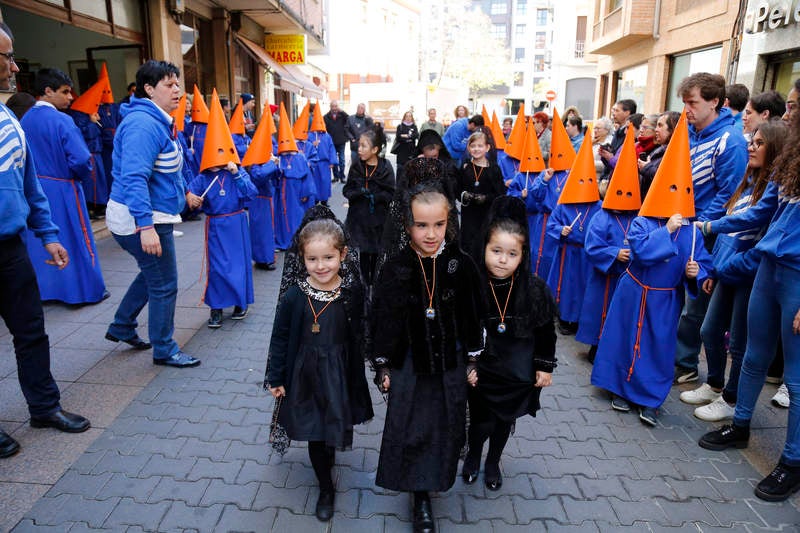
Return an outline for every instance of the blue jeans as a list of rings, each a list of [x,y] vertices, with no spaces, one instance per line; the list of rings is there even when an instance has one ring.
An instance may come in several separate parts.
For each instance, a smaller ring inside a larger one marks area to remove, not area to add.
[[[719,282],[711,296],[707,312],[701,328],[701,337],[705,350],[708,366],[707,384],[719,390],[724,386],[723,397],[728,403],[736,403],[739,377],[747,340],[747,310],[752,286],[748,284],[737,286]],[[724,331],[730,331],[729,349],[731,357],[731,366],[727,385],[725,381],[725,371],[727,360],[727,355],[724,345]]]
[[[695,299],[686,294],[684,306],[680,318],[677,331],[676,365],[684,369],[697,370],[699,363],[699,355],[702,344],[700,332],[709,303],[710,296],[700,289]]]
[[[334,178],[335,178],[343,182],[345,181],[345,143],[340,145],[335,145],[336,150],[338,158],[338,165],[334,165]]]
[[[800,271],[778,264],[771,258],[763,256],[754,283],[748,309],[748,339],[739,382],[738,399],[733,420],[736,425],[748,426],[770,365],[775,355],[778,340],[782,338],[784,354],[784,382],[789,391],[790,403],[787,427],[787,435],[781,461],[790,466],[800,466],[800,336],[792,332],[793,319],[800,308]]]
[[[121,236],[113,235],[118,244],[136,259],[140,272],[129,287],[118,308],[108,332],[119,339],[131,339],[135,335],[138,324],[136,318],[149,301],[148,328],[149,340],[153,346],[153,359],[166,359],[181,350],[173,339],[174,327],[174,317],[177,293],[177,270],[173,231],[173,224],[160,224],[155,226],[160,239],[162,251],[161,257],[145,253],[142,248],[139,234]]]

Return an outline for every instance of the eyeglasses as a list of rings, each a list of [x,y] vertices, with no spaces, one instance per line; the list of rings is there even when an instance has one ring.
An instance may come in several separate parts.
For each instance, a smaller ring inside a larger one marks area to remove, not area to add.
[[[8,61],[12,63],[16,63],[15,60],[15,54],[12,50],[12,52],[0,52],[0,56],[1,56],[5,57]]]
[[[753,139],[755,140],[750,140],[748,143],[748,148],[758,149],[760,148],[766,144],[764,140],[762,139]]]

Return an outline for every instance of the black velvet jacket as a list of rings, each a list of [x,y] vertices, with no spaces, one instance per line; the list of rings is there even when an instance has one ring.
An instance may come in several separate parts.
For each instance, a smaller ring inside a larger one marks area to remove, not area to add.
[[[448,243],[436,259],[436,284],[433,303],[436,315],[432,321],[425,316],[429,301],[417,253],[409,245],[385,263],[376,285],[371,316],[372,334],[372,362],[377,367],[401,368],[410,348],[415,374],[437,374],[457,367],[459,357],[467,359],[469,353],[479,352],[482,348],[480,279],[475,265],[471,258],[462,252],[456,243]],[[428,281],[432,281],[433,258],[422,258]]]

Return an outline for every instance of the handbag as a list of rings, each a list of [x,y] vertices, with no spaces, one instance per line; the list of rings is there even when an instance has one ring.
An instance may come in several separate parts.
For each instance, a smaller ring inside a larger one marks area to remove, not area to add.
[[[282,456],[285,454],[289,447],[291,442],[285,429],[278,421],[279,412],[283,402],[284,397],[280,395],[275,401],[270,425],[269,440],[273,450]]]
[[[400,144],[399,140],[398,142],[398,137],[399,136],[395,135],[392,146],[390,150],[391,153],[396,155],[399,150]]]

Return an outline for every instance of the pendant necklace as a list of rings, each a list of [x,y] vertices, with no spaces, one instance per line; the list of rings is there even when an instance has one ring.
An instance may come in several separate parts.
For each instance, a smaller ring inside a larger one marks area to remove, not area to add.
[[[436,315],[435,309],[433,307],[433,299],[435,291],[436,273],[436,257],[433,257],[432,280],[431,288],[429,288],[428,282],[421,256],[417,254],[421,269],[425,286],[429,299],[429,304],[425,311],[426,318],[431,320],[435,319]]]
[[[624,238],[623,241],[623,245],[628,246],[629,244],[629,239],[628,241],[627,235],[631,225],[633,219],[632,218],[628,221],[627,226],[628,227],[623,228],[622,224],[619,219],[618,215],[614,215],[617,223],[619,226],[621,230],[622,228]]]
[[[319,318],[332,302],[338,298],[339,294],[339,288],[337,288],[335,292],[332,300],[328,301],[322,309],[317,313],[315,309],[311,300],[311,297],[307,295],[307,300],[314,319],[311,328],[311,332],[315,334],[320,333],[320,325],[318,321]]]
[[[558,178],[556,178],[556,192],[560,193],[562,189],[562,188],[567,180],[569,175],[568,172],[560,182]]]
[[[515,276],[512,274],[511,282],[504,306],[502,310],[500,308],[499,302],[496,295],[493,283],[490,279],[489,282],[490,287],[500,318],[500,322],[497,327],[497,332],[501,334],[508,330],[504,320],[506,315],[507,308],[509,303],[511,294],[513,289],[513,285]]]
[[[219,196],[223,196],[223,198],[226,194],[226,192],[224,188],[224,182],[226,178],[224,176],[220,181],[219,179],[220,187]]]
[[[581,219],[581,216],[580,218],[581,212],[577,212],[577,217],[578,215],[579,221],[579,231],[582,232],[584,231],[584,226],[587,219],[590,213],[590,208],[587,208],[585,213]],[[577,211],[577,207],[576,210]]]
[[[292,167],[292,160],[294,156],[294,153],[287,158],[287,169],[291,169]]]
[[[479,181],[482,174],[482,173],[486,167],[483,167],[479,166],[480,170],[478,171],[476,170],[476,166],[473,160],[471,163],[472,164],[473,172],[475,178],[474,185],[476,187],[478,187],[480,182]]]
[[[369,179],[374,175],[377,170],[377,164],[373,167],[372,172],[369,171],[370,167],[366,161],[364,161],[365,173],[365,189],[369,190]]]

